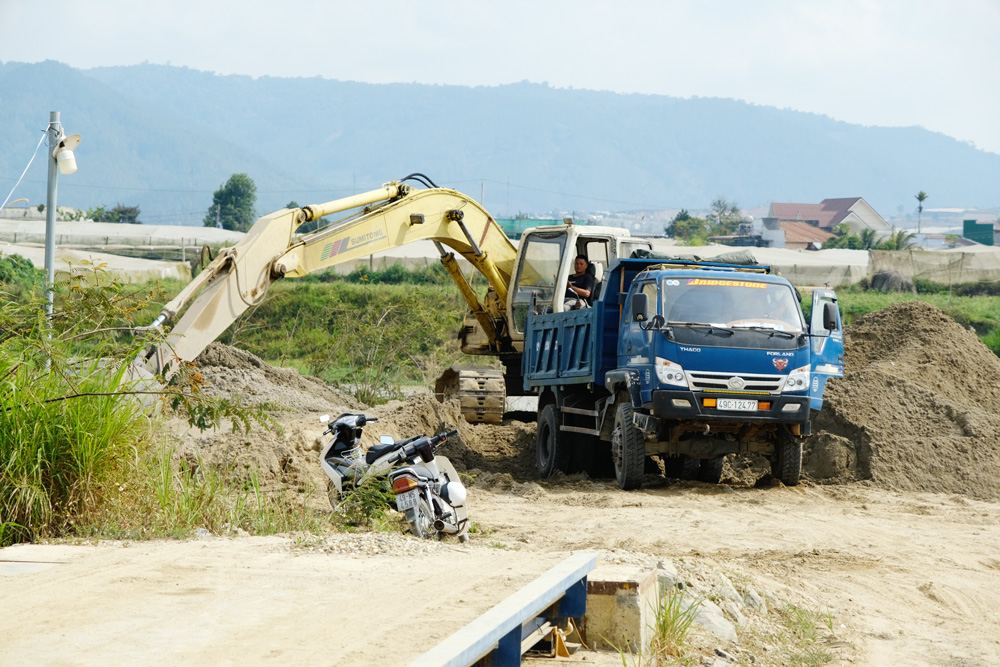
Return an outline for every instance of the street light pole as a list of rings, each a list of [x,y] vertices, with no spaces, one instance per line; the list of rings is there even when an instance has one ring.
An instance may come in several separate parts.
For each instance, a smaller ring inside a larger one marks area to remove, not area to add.
[[[44,259],[46,305],[47,318],[51,323],[54,301],[54,288],[55,214],[57,203],[58,170],[57,159],[52,153],[59,142],[62,129],[60,118],[60,112],[54,110],[50,115],[50,120],[48,128],[48,173],[46,207],[45,248]]]

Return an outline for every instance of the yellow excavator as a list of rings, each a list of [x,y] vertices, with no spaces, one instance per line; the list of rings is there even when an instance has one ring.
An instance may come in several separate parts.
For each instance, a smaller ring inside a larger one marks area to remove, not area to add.
[[[648,242],[631,239],[627,230],[592,226],[559,225],[527,229],[517,249],[490,214],[472,198],[454,190],[436,187],[426,176],[414,174],[375,190],[322,204],[281,210],[258,219],[239,243],[224,250],[163,309],[151,326],[157,329],[188,307],[162,344],[151,349],[145,359],[145,371],[170,376],[178,361],[192,361],[250,307],[261,302],[273,282],[285,277],[299,277],[372,254],[422,240],[434,241],[444,264],[470,307],[458,337],[465,354],[498,356],[505,370],[465,366],[450,368],[436,384],[437,396],[458,395],[464,417],[470,422],[500,423],[507,394],[524,394],[521,366],[524,320],[529,309],[550,308],[559,313],[564,307],[564,293],[554,285],[565,285],[576,254],[586,254],[598,272],[616,258],[627,255],[636,247],[648,248]],[[484,276],[489,286],[482,298],[475,292],[458,264],[456,252]],[[346,216],[315,231],[299,234],[296,230],[304,223],[339,213]],[[405,184],[412,179],[427,187],[419,189]]]

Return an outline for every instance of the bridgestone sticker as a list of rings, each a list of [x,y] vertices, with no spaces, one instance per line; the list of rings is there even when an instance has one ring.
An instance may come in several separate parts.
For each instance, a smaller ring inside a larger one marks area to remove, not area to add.
[[[695,278],[688,281],[685,285],[692,286],[718,286],[755,288],[766,289],[766,284],[764,283],[746,281],[710,279]]]

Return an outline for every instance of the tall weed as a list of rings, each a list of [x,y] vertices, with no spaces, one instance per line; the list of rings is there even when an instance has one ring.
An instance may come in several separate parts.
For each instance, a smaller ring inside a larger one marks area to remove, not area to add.
[[[43,300],[37,290],[28,292],[26,299],[0,293],[0,502],[1,544],[48,535],[78,534],[82,527],[102,522],[110,498],[119,498],[128,481],[132,488],[144,486],[135,464],[153,447],[150,402],[166,400],[190,420],[204,427],[218,425],[227,415],[247,427],[251,421],[268,421],[261,412],[202,396],[196,383],[181,381],[168,388],[140,385],[128,375],[134,361],[149,344],[157,341],[157,334],[135,335],[132,328],[136,315],[149,305],[149,293],[108,279],[97,266],[90,275],[59,286],[57,305],[50,322],[44,315]]]

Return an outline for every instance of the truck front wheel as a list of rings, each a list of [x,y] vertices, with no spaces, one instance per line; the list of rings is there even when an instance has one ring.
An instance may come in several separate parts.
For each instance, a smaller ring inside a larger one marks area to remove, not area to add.
[[[543,479],[547,479],[557,470],[568,471],[570,463],[571,451],[565,437],[559,430],[559,421],[555,404],[550,404],[545,406],[539,414],[536,441],[538,474]]]
[[[617,482],[620,488],[624,490],[632,490],[640,487],[643,479],[645,452],[645,444],[642,434],[635,425],[633,419],[633,409],[631,404],[626,402],[620,402],[616,410],[611,447]]]
[[[802,440],[794,436],[783,428],[779,428],[776,438],[775,447],[775,452],[771,460],[771,466],[772,476],[778,479],[786,486],[796,486],[800,480],[802,461]]]

